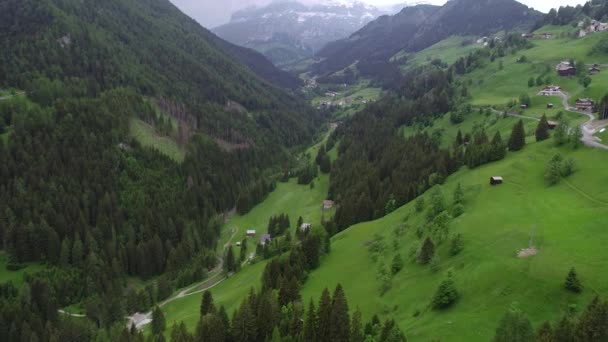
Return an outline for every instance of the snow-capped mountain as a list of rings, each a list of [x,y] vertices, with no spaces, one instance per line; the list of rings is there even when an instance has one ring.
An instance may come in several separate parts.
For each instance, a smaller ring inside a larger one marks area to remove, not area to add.
[[[216,28],[212,31],[222,38],[239,45],[253,48],[263,53],[276,64],[284,66],[307,57],[311,56],[329,42],[347,37],[379,16],[386,13],[373,6],[359,2],[344,0],[329,0],[325,1],[311,0],[300,0],[303,2],[289,1],[274,2],[264,7],[251,7],[234,13],[229,23]]]

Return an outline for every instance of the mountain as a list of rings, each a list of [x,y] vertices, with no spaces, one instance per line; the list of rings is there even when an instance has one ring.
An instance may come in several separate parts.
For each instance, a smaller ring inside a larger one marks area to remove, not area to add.
[[[294,1],[276,2],[264,7],[251,7],[234,13],[229,23],[218,27],[213,30],[217,35],[235,44],[252,48],[262,53],[278,65],[285,65],[311,56],[327,43],[344,38],[356,31],[383,13],[375,7],[358,2],[346,2],[328,1],[307,5]]]
[[[0,327],[7,322],[20,322],[9,336],[0,328],[0,341],[41,336],[59,340],[95,340],[91,331],[61,336],[64,319],[59,319],[58,308],[77,303],[90,302],[88,316],[100,328],[123,323],[125,314],[147,309],[150,304],[132,305],[125,300],[126,276],[149,279],[156,276],[169,295],[173,289],[201,279],[217,262],[215,251],[222,223],[218,215],[236,208],[244,213],[274,189],[274,176],[297,162],[292,152],[311,141],[322,119],[307,103],[263,79],[280,80],[283,74],[256,52],[227,43],[196,23],[166,0],[7,0],[0,2],[0,196],[0,243],[4,249],[0,258],[15,270],[32,261],[45,270],[27,279],[36,295],[27,305],[19,305],[16,292],[0,290]],[[186,153],[182,160],[173,161],[152,144],[175,144]],[[143,138],[133,127],[150,129]]]
[[[336,72],[358,61],[373,62],[385,62],[397,52],[403,50],[410,52],[416,52],[452,35],[489,35],[502,30],[525,29],[530,28],[539,17],[539,13],[514,0],[450,0],[442,7],[426,5],[419,5],[405,8],[400,12],[392,16],[383,16],[370,23],[346,39],[340,40],[329,44],[317,54],[323,60],[312,68],[319,74],[324,74]]]

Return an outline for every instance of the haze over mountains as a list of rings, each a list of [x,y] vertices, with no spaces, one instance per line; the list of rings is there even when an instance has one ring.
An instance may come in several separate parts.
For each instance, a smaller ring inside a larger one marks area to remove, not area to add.
[[[382,9],[360,2],[336,1],[332,0],[307,4],[294,1],[276,2],[264,7],[252,7],[238,11],[232,15],[231,21],[227,24],[217,27],[213,31],[221,37],[235,44],[252,48],[263,53],[274,62],[279,65],[284,65],[313,55],[327,43],[347,37],[354,32],[381,15],[389,13],[393,8]]]
[[[517,28],[524,30],[531,28],[541,14],[514,0],[453,0],[448,2],[443,6],[421,5],[407,7],[397,14],[390,16],[383,16],[372,22],[353,34],[348,38],[331,43],[322,49],[317,55],[323,60],[313,68],[317,74],[326,74],[336,72],[357,62],[362,63],[369,63],[386,62],[396,53],[401,50],[413,52],[421,50],[452,35],[489,35],[502,30],[509,30]]]

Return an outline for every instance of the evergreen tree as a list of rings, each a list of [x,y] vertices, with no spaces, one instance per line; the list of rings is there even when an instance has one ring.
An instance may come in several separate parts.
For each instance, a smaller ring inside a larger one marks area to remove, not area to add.
[[[317,335],[318,341],[323,342],[331,342],[331,333],[332,311],[332,302],[331,297],[326,287],[323,291],[319,300],[319,304],[317,310]]]
[[[462,146],[464,143],[464,141],[462,133],[460,129],[459,129],[457,133],[456,142],[456,146]]]
[[[218,315],[214,313],[210,313],[205,315],[201,317],[197,325],[195,336],[196,341],[223,342],[226,340],[226,328],[223,323],[221,319]]]
[[[338,284],[333,294],[331,311],[330,332],[330,340],[336,342],[348,342],[350,339],[350,322],[349,311],[346,297],[343,290],[342,286]]]
[[[352,342],[364,342],[365,338],[362,326],[362,316],[361,312],[357,307],[357,309],[354,313],[352,319],[351,327],[350,340]]]
[[[518,151],[524,148],[525,144],[525,131],[523,121],[520,119],[513,127],[511,135],[509,140],[508,147],[510,151]]]
[[[580,317],[575,333],[576,341],[608,341],[608,326],[606,323],[608,320],[608,303],[599,299],[598,297],[595,297]]]
[[[544,113],[536,129],[535,135],[536,137],[536,141],[538,142],[543,141],[549,139],[550,135],[549,134],[549,127],[547,119],[545,114]]]
[[[214,313],[215,312],[215,308],[213,298],[211,293],[207,290],[203,292],[200,309],[200,315],[201,317],[206,315],[210,313]]]
[[[391,271],[393,275],[394,275],[401,271],[404,265],[404,263],[400,253],[397,253],[394,257],[391,264]]]
[[[515,310],[511,310],[504,315],[499,324],[493,342],[534,342],[534,332],[531,324],[527,317],[520,312]]]
[[[454,281],[450,273],[447,278],[441,283],[434,296],[432,302],[432,307],[435,309],[443,309],[447,308],[455,303],[459,299],[459,294],[456,289]]]
[[[304,323],[304,334],[303,332],[304,341],[316,341],[317,331],[317,322],[316,311],[314,303],[311,299],[307,313],[306,319]]]
[[[556,342],[568,342],[575,341],[574,337],[575,331],[575,325],[573,320],[566,316],[561,319],[556,326],[554,336]]]
[[[490,160],[493,161],[503,160],[506,155],[506,147],[502,139],[501,135],[499,131],[497,131],[492,140],[491,145]]]
[[[459,233],[454,236],[451,241],[450,244],[449,255],[454,256],[458,254],[462,251],[464,247],[464,243],[462,237],[463,236]]]
[[[161,309],[157,306],[156,306],[153,311],[152,316],[152,321],[151,325],[153,334],[155,335],[159,335],[163,333],[165,329],[165,324],[166,324],[164,315]]]
[[[241,243],[239,259],[241,263],[245,261],[247,258],[247,238],[243,239]]]
[[[236,265],[235,258],[232,246],[230,246],[227,251],[223,267],[224,267],[224,272],[229,273],[236,271]]]
[[[553,342],[555,341],[555,337],[550,323],[546,321],[541,325],[541,326],[538,331],[536,337],[536,341],[539,342]]]
[[[576,271],[574,267],[572,267],[569,272],[567,276],[565,281],[564,286],[567,290],[576,293],[580,293],[582,290],[582,286],[578,278]]]
[[[418,257],[418,262],[421,264],[425,265],[429,263],[432,259],[434,256],[435,250],[435,246],[433,242],[430,237],[427,237],[424,241],[419,252]]]
[[[456,204],[463,204],[464,202],[464,192],[462,188],[461,183],[458,183],[453,195],[453,203]]]

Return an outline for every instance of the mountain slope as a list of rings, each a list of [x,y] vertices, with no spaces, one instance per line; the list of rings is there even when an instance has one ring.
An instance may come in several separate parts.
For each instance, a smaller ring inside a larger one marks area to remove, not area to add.
[[[321,74],[335,72],[358,61],[368,61],[385,62],[395,53],[400,50],[411,52],[419,51],[436,43],[452,35],[488,35],[503,30],[509,30],[522,27],[531,27],[538,17],[538,13],[513,0],[452,0],[441,7],[422,5],[406,8],[394,16],[379,18],[354,34],[348,39],[329,44],[318,54],[324,59],[313,68],[316,73]]]
[[[235,44],[253,48],[263,53],[275,63],[279,65],[285,65],[313,55],[327,43],[346,37],[383,13],[376,8],[359,2],[350,3],[324,2],[318,4],[308,5],[293,1],[287,2],[276,2],[261,8],[249,8],[234,13],[229,23],[216,28],[212,30],[221,37]]]

